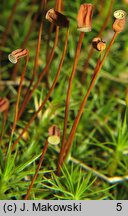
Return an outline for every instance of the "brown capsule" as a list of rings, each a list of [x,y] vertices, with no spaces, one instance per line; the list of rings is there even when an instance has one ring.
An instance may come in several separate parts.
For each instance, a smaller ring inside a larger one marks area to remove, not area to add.
[[[102,41],[100,41],[97,45],[97,50],[102,52],[106,47],[106,42]]]
[[[48,142],[53,145],[56,145],[60,143],[60,129],[57,125],[53,125],[49,128],[48,133]]]
[[[46,19],[50,22],[58,26],[63,27],[69,27],[69,21],[67,17],[57,11],[56,12],[53,8],[49,10],[48,10],[46,14]]]
[[[7,111],[9,107],[9,100],[6,98],[0,98],[0,111],[1,113]]]
[[[11,63],[16,64],[20,58],[22,58],[29,55],[29,53],[28,49],[16,49],[18,50],[14,50],[13,52],[8,55],[8,58]]]
[[[126,22],[126,18],[122,19],[115,19],[115,20],[112,27],[113,27],[113,30],[118,33],[122,32],[125,28]]]
[[[97,44],[103,40],[99,37],[95,37],[94,39],[93,37],[92,44],[93,48],[97,50]]]
[[[85,4],[87,3],[83,4],[80,6],[79,12],[78,10],[77,22],[78,30],[82,32],[90,32],[92,28],[92,23],[93,9],[93,5],[91,4]]]
[[[95,48],[97,50],[102,52],[106,47],[106,42],[101,39],[102,38],[97,37],[93,39],[92,44],[93,48]]]

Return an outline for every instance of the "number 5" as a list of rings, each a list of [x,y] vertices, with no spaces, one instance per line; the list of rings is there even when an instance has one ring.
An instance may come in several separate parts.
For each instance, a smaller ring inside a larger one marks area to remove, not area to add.
[[[122,209],[122,203],[117,203],[117,208],[116,209],[117,211],[121,211]]]

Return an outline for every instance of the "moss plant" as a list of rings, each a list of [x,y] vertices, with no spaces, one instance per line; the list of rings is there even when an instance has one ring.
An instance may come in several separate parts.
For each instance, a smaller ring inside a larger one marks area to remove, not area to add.
[[[127,11],[127,1],[106,0],[102,2],[98,0],[84,3],[84,0],[70,1],[57,0],[51,1],[44,0],[40,1],[23,1],[14,0],[10,1],[2,1],[0,5],[0,123],[0,199],[14,200],[27,199],[75,200],[95,199],[99,200],[104,199],[128,199],[127,187],[128,175],[128,137],[127,133],[128,127],[128,94],[127,89],[128,81],[127,58],[128,54],[127,31]],[[29,50],[30,57],[26,59],[26,63],[21,61],[13,66],[8,60],[9,53],[20,48]],[[57,141],[52,139],[57,134]]]

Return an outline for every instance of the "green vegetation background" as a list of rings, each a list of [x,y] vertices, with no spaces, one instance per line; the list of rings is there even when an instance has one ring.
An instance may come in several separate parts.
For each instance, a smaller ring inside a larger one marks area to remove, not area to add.
[[[118,36],[100,73],[99,78],[90,96],[78,127],[71,152],[65,165],[61,177],[56,177],[55,172],[57,165],[59,146],[49,146],[49,147],[37,179],[33,187],[31,194],[30,199],[95,199],[128,199],[128,187],[127,180],[121,178],[128,175],[128,136],[126,100],[126,90],[128,86],[128,42],[127,38],[128,32],[128,27]],[[5,149],[8,145],[9,136],[14,117],[14,106],[17,94],[17,84],[22,71],[24,61],[20,61],[18,73],[16,80],[11,80],[11,76],[14,66],[8,61],[7,57],[10,52],[21,47],[32,21],[34,15],[38,7],[39,1],[27,1],[20,1],[17,7],[5,46],[1,48],[3,52],[1,59],[0,72],[3,81],[0,81],[0,96],[9,98],[11,104],[7,121],[4,138],[0,152],[0,199],[23,199],[27,191],[31,179],[35,172],[43,146],[48,134],[48,129],[53,123],[59,125],[62,135],[63,126],[65,103],[68,80],[71,73],[75,51],[79,35],[76,20],[78,9],[83,0],[64,0],[64,9],[63,13],[69,17],[70,21],[70,33],[67,53],[58,83],[48,103],[35,121],[28,130],[28,140],[22,139],[17,147],[16,152],[6,158]],[[99,53],[95,51],[91,60],[90,60],[85,82],[81,85],[81,79],[84,63],[88,55],[92,39],[96,37],[102,26],[108,12],[110,1],[101,1],[97,0],[93,18],[93,27],[91,32],[85,34],[84,40],[75,78],[73,82],[68,127],[68,135],[74,119],[78,111],[81,102],[91,78]],[[21,128],[23,128],[45,96],[48,91],[45,78],[33,95],[32,99],[18,124],[14,137],[15,140]],[[28,66],[23,90],[25,90],[31,77],[35,54],[39,27],[42,18],[40,14],[26,46],[30,52],[30,58]],[[55,56],[49,70],[49,83],[51,85],[58,67],[63,47],[65,35],[65,29],[60,29],[58,46],[55,52]],[[15,1],[2,0],[0,4],[0,36],[6,27],[8,18],[10,14]],[[46,63],[47,41],[50,24],[45,20],[43,31],[39,62],[38,75],[44,67]],[[113,34],[112,28],[113,18],[113,14],[111,14],[108,25],[103,33],[103,38],[108,44]],[[126,9],[128,5],[123,1],[115,1],[113,7],[113,11],[120,9]],[[50,39],[50,49],[52,48],[55,34],[54,30]],[[54,0],[49,0],[47,9],[53,7],[55,2]],[[116,176],[121,177],[117,182],[111,178]],[[94,169],[87,170],[86,165]],[[87,1],[85,2],[96,3],[93,1]],[[2,123],[2,113],[0,119]],[[104,176],[109,177],[105,179]]]

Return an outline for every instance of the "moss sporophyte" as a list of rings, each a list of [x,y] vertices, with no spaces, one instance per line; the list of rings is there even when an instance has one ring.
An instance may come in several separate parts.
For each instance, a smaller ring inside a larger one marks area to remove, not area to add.
[[[64,152],[66,148],[66,135],[68,119],[69,111],[70,100],[71,94],[72,84],[75,74],[78,62],[78,60],[81,50],[82,43],[84,38],[85,32],[90,32],[92,28],[92,21],[93,9],[93,5],[91,4],[82,4],[78,12],[77,18],[77,22],[78,30],[82,33],[80,33],[78,42],[75,54],[74,61],[71,74],[69,80],[67,95],[66,100],[65,109],[64,126],[63,132],[62,143],[60,153],[59,155],[58,166],[57,172],[59,175],[61,167],[61,162],[62,164]]]
[[[2,125],[0,135],[0,145],[1,147],[2,139],[4,134],[4,130],[6,123],[9,109],[10,103],[8,99],[6,98],[0,98],[0,113],[3,113]]]
[[[126,15],[124,11],[124,15],[122,19],[120,16],[120,12],[119,15],[120,18],[115,20],[113,26],[114,34],[110,42],[102,59],[100,59],[101,55],[99,58],[97,62],[97,64],[94,70],[94,74],[91,81],[86,94],[85,95],[81,104],[77,115],[72,126],[72,128],[68,137],[68,138],[65,143],[65,148],[63,148],[63,155],[61,151],[61,158],[58,164],[58,175],[60,172],[60,168],[61,170],[62,165],[67,157],[71,147],[73,143],[74,138],[77,127],[79,123],[81,117],[83,113],[84,109],[85,106],[88,98],[94,86],[97,79],[99,73],[104,63],[113,44],[119,33],[123,30],[124,30],[125,25],[126,21]],[[116,14],[118,14],[117,11]]]
[[[14,168],[11,174],[14,180],[14,172],[21,173],[21,177],[20,181],[24,181],[25,186],[22,192],[22,198],[27,199],[31,197],[37,198],[35,194],[41,191],[45,184],[42,168],[42,163],[49,168],[52,164],[48,164],[51,159],[51,152],[48,148],[52,149],[56,151],[55,157],[53,159],[57,157],[58,163],[53,166],[56,173],[55,181],[52,185],[58,184],[59,175],[63,172],[64,164],[72,147],[75,135],[77,136],[76,147],[81,148],[77,145],[82,143],[82,149],[79,154],[83,159],[83,151],[89,149],[88,146],[84,146],[86,140],[82,140],[83,134],[76,134],[77,128],[84,112],[86,112],[88,117],[92,110],[93,104],[89,108],[89,103],[86,111],[86,105],[92,91],[97,81],[99,74],[114,43],[117,37],[125,28],[127,21],[127,15],[125,11],[121,10],[116,10],[113,14],[114,21],[110,29],[105,31],[111,32],[109,38],[103,32],[109,23],[114,5],[114,0],[111,0],[108,9],[103,25],[98,21],[101,14],[104,18],[104,8],[90,3],[81,4],[76,14],[71,13],[71,11],[63,11],[67,8],[66,1],[56,0],[54,6],[50,1],[42,0],[38,6],[38,10],[34,9],[34,17],[31,13],[27,16],[26,21],[30,27],[24,29],[23,36],[20,41],[19,50],[15,39],[14,50],[8,55],[6,52],[13,49],[10,42],[11,34],[9,35],[9,30],[12,25],[13,18],[13,14],[20,2],[16,0],[10,15],[10,21],[7,25],[8,29],[2,30],[3,34],[1,42],[2,48],[1,53],[5,53],[8,62],[7,69],[13,67],[14,76],[9,74],[9,79],[13,78],[14,86],[9,87],[9,91],[5,91],[0,99],[0,113],[2,121],[1,126],[0,142],[1,148],[0,154],[5,155],[1,161],[1,177],[7,174]],[[76,192],[80,192],[79,188],[76,188],[76,181],[74,189],[72,182],[68,181],[72,188],[67,194],[70,197],[75,198],[79,197]],[[57,197],[57,192],[54,198],[60,198],[63,192],[66,194],[66,190],[63,186]],[[47,186],[48,192],[54,190],[58,192],[55,188],[50,186],[52,180],[50,179]],[[32,124],[41,111],[41,116],[36,122],[38,121],[39,131],[36,124]],[[25,163],[17,168],[15,166],[27,158],[29,163]],[[10,48],[4,47],[8,34],[9,40]],[[27,181],[28,175],[33,175],[28,188],[28,182]],[[108,157],[110,151],[105,145],[104,150],[108,149],[107,156],[102,155],[103,159]],[[100,175],[92,169],[93,173],[105,180],[104,175]],[[20,75],[20,80],[15,87],[15,78]],[[96,129],[98,136],[100,133],[96,126],[92,132],[95,136]],[[14,183],[11,188],[7,187],[7,194],[14,189]],[[34,162],[34,169],[30,169],[30,174],[28,166]],[[48,169],[46,172],[48,177],[53,174],[53,168],[51,173]],[[99,26],[93,29],[93,23],[99,22]],[[35,97],[39,99],[39,103],[35,107]],[[87,139],[96,141],[98,138],[93,139],[92,134]],[[81,83],[75,76],[78,71],[78,78],[81,77]],[[82,61],[86,54],[86,60],[82,66]],[[95,104],[97,110],[99,105],[96,99]],[[20,162],[20,153],[23,152],[23,157]],[[40,173],[42,175],[38,182],[37,178]],[[85,125],[79,126],[86,131]],[[89,73],[89,78],[85,82],[85,78]],[[49,113],[44,116],[44,109]],[[90,60],[92,55],[94,51],[94,59]],[[79,82],[78,89],[74,85]],[[38,187],[34,188],[34,185],[39,183]],[[100,111],[94,118],[99,117]],[[3,135],[7,129],[7,136]],[[30,130],[31,124],[34,132]],[[92,153],[94,149],[89,146]],[[64,14],[70,14],[70,18]],[[76,194],[72,197],[72,191]],[[108,106],[104,111],[107,113]],[[86,75],[87,68],[90,69]],[[126,96],[126,107],[128,100]],[[49,192],[48,198],[52,196]],[[19,34],[14,34],[14,38]],[[108,63],[105,68],[109,68]],[[31,160],[29,157],[36,158]],[[24,173],[21,172],[28,168]],[[32,1],[35,7],[35,1]],[[77,40],[72,38],[76,36]],[[113,63],[113,69],[116,64]],[[103,104],[104,100],[99,102]],[[15,113],[13,117],[11,112]],[[34,160],[39,159],[37,163]],[[77,159],[72,161],[76,163]],[[80,180],[79,185],[83,182]],[[72,29],[73,22],[75,24]],[[15,27],[11,31],[15,31]],[[35,53],[31,50],[35,49]],[[43,77],[45,81],[42,83]],[[92,98],[96,95],[96,91]],[[34,154],[38,152],[38,156]],[[90,181],[89,177],[86,181]],[[88,171],[88,166],[85,167]],[[15,21],[17,22],[18,16]],[[89,54],[87,54],[89,48]],[[18,193],[17,197],[20,197]]]

